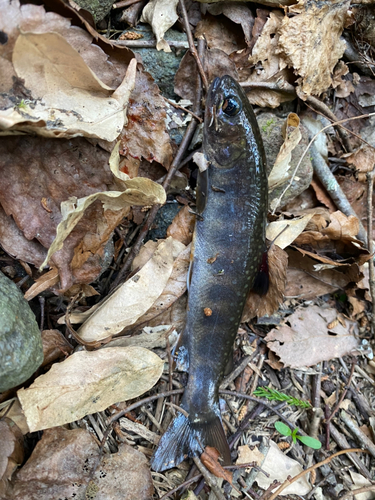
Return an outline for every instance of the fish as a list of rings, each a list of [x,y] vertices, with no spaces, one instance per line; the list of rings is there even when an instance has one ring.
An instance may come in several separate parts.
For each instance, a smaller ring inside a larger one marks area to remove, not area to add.
[[[219,402],[219,387],[225,373],[225,369],[233,353],[233,346],[248,293],[255,283],[259,293],[266,293],[268,285],[268,276],[265,241],[266,219],[268,207],[268,189],[265,154],[257,121],[252,108],[242,88],[232,77],[227,75],[214,79],[207,93],[203,137],[203,153],[208,163],[208,168],[199,170],[196,193],[196,221],[193,240],[192,261],[188,292],[187,318],[180,353],[189,366],[188,380],[181,402],[182,412],[178,413],[163,435],[151,460],[152,469],[159,472],[176,466],[186,458],[201,454],[206,446],[214,447],[220,452],[224,466],[231,463],[230,451],[222,423]]]

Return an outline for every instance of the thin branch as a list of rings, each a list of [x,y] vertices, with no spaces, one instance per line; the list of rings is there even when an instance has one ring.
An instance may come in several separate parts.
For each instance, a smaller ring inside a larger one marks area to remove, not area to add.
[[[375,489],[375,484],[372,484],[367,486],[353,490],[340,497],[340,500],[346,500],[353,496],[353,498],[357,495],[371,491],[374,491]]]
[[[322,128],[318,133],[316,133],[310,141],[296,166],[291,178],[288,184],[281,194],[274,208],[272,213],[274,214],[277,208],[280,204],[283,197],[292,184],[299,168],[303,160],[310,148],[313,143],[318,136],[318,135],[322,133],[326,130],[333,126],[350,121],[364,118],[368,118],[375,115],[374,113],[367,114],[349,118],[335,122]]]
[[[218,500],[226,500],[226,499],[217,482],[216,478],[213,474],[209,472],[198,457],[197,456],[192,458],[195,464],[199,470],[202,474],[206,482],[210,487],[216,496]]]
[[[123,46],[135,48],[156,48],[157,40],[144,40],[138,39],[140,40],[117,40],[113,42],[113,46]],[[168,45],[177,49],[189,49],[189,44],[185,41],[174,41],[168,40]]]
[[[308,468],[297,475],[290,479],[286,479],[284,482],[276,491],[270,498],[269,500],[275,500],[277,496],[279,496],[283,490],[296,481],[308,473],[330,462],[334,458],[340,455],[347,453],[360,452],[364,452],[364,450],[357,448],[350,448],[348,449],[339,451],[322,461]]]
[[[190,110],[172,101],[165,97],[164,96],[164,100],[177,109],[180,109],[187,113],[192,115],[199,123],[203,123],[203,121],[200,117]]]
[[[374,253],[373,230],[373,191],[375,168],[374,168],[369,172],[367,174],[367,237],[368,235],[367,242],[368,250],[371,255],[375,254]],[[373,338],[375,335],[375,273],[374,266],[373,257],[368,261],[369,269],[369,283],[372,300],[371,327],[371,331]]]
[[[180,0],[179,4],[181,9],[186,33],[188,39],[189,45],[189,49],[196,62],[199,73],[206,91],[208,90],[208,81],[205,72],[203,68],[202,62],[197,51],[195,47],[194,42],[189,23],[188,17],[184,0]]]

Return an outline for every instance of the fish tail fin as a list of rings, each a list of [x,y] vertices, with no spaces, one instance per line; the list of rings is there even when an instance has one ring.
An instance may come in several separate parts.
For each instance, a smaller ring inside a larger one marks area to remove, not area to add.
[[[172,422],[162,437],[156,450],[151,460],[151,467],[154,471],[161,472],[165,470],[176,466],[186,458],[196,456],[204,451],[205,446],[211,446],[216,448],[220,453],[223,459],[224,465],[229,465],[231,462],[230,450],[221,421],[220,417],[215,414],[199,422],[191,422],[188,417],[180,413]]]

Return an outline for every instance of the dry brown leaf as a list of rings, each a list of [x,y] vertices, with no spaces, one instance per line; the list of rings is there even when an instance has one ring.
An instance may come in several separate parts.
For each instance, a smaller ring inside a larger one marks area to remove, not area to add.
[[[80,328],[77,333],[85,342],[98,341],[119,333],[128,326],[134,325],[139,318],[146,313],[163,291],[172,273],[174,260],[185,247],[179,242],[170,237],[166,240],[161,242],[151,259],[144,265],[142,269],[120,287],[108,298],[102,302]]]
[[[243,35],[232,22],[224,18],[218,18],[209,14],[207,14],[198,24],[195,31],[195,38],[203,38],[207,41],[208,49],[218,49],[229,55],[233,52],[245,48],[246,44]]]
[[[40,293],[52,287],[58,283],[60,279],[58,269],[52,268],[51,270],[45,273],[37,279],[35,283],[27,290],[24,297],[27,301],[31,300],[35,297]]]
[[[186,294],[184,294],[172,304],[172,306],[165,310],[159,315],[148,321],[148,326],[150,327],[164,325],[173,325],[177,331],[181,331],[183,329],[186,322],[187,298]]]
[[[343,241],[347,240],[352,241],[358,241],[356,237],[358,233],[359,227],[359,222],[357,217],[351,215],[349,216],[344,215],[341,211],[336,211],[330,215],[331,221],[327,228],[323,229],[322,233],[328,237],[333,240],[339,240]]]
[[[254,462],[260,467],[265,457],[259,450],[256,445],[252,450],[248,445],[238,446],[238,457],[236,461],[236,465],[242,465],[240,464],[250,463]],[[252,468],[249,467],[246,471],[250,471]]]
[[[361,172],[368,172],[372,170],[374,166],[375,162],[375,153],[374,149],[367,145],[363,145],[355,151],[347,155],[345,155],[347,163],[354,165],[357,170]]]
[[[14,46],[12,61],[17,77],[23,80],[30,93],[30,99],[23,101],[21,106],[12,106],[0,112],[0,128],[6,136],[11,131],[36,133],[49,137],[75,137],[81,135],[112,141],[119,135],[126,121],[126,109],[130,95],[135,83],[136,60],[133,59],[121,84],[115,92],[98,78],[86,64],[79,52],[70,45],[63,36],[57,33],[20,33]]]
[[[168,169],[172,160],[173,152],[169,135],[167,131],[166,120],[166,102],[160,94],[160,90],[154,82],[151,75],[141,70],[137,71],[136,85],[130,97],[127,114],[128,118],[128,125],[121,131],[121,150],[120,154],[125,157],[125,173],[127,168],[129,174],[134,167],[134,161],[139,163],[143,157],[149,162],[156,161]],[[146,177],[150,175],[140,174]],[[149,164],[146,169],[150,169]]]
[[[6,418],[0,420],[1,451],[0,454],[0,495],[3,499],[8,491],[11,478],[16,469],[22,464],[24,457],[24,442],[22,433],[16,424],[11,419],[4,417]]]
[[[54,329],[52,330],[43,330],[42,335],[43,353],[44,357],[43,362],[41,366],[45,366],[50,364],[54,361],[62,357],[66,357],[73,352],[73,348],[59,330]]]
[[[219,458],[221,455],[219,451],[215,447],[206,446],[206,447],[200,458],[204,466],[213,474],[217,477],[222,478],[232,484],[233,476],[233,472],[223,469],[219,462]]]
[[[338,289],[344,289],[352,282],[356,283],[363,277],[357,264],[349,264],[335,268],[331,268],[318,270],[314,267],[318,264],[318,261],[306,255],[304,256],[298,251],[288,248],[286,251],[289,258],[289,266],[287,272],[287,281],[285,291],[285,296],[298,298],[306,300],[310,300],[327,293],[332,293]]]
[[[73,354],[61,363],[54,363],[47,373],[37,378],[29,388],[19,390],[17,394],[24,412],[31,432],[65,424],[82,418],[86,415],[102,411],[112,404],[137,397],[153,387],[161,375],[163,368],[163,361],[155,354],[147,349],[135,347],[114,347],[95,351],[81,351]]]
[[[247,5],[239,3],[222,2],[212,5],[207,5],[208,13],[209,11],[212,15],[216,15],[222,14],[235,23],[241,25],[245,39],[246,44],[250,44],[252,30],[254,23],[254,17],[251,11]],[[231,31],[237,31],[236,29]]]
[[[195,215],[191,212],[189,207],[185,205],[178,213],[175,217],[170,225],[167,230],[167,236],[171,236],[179,241],[185,245],[189,245],[192,240],[194,230],[195,220]]]
[[[26,419],[18,399],[14,398],[15,399],[8,400],[9,406],[4,406],[0,412],[0,418],[5,416],[14,422],[18,427],[24,436],[30,432]]]
[[[318,3],[299,0],[297,5],[289,7],[288,11],[291,16],[284,16],[279,31],[280,36],[276,53],[280,54],[287,62],[290,67],[294,68],[295,73],[301,76],[302,90],[308,95],[312,94],[319,95],[328,89],[332,83],[332,74],[335,66],[345,51],[345,42],[340,39],[345,25],[348,9],[350,5],[350,0],[333,0],[329,2]]]
[[[269,190],[272,190],[281,185],[289,178],[288,171],[290,168],[290,162],[292,157],[292,153],[301,140],[302,137],[300,129],[300,121],[298,115],[290,112],[283,126],[283,133],[284,141],[280,149],[272,169],[269,175],[268,180]]]
[[[124,336],[114,339],[107,344],[104,345],[103,348],[116,347],[125,347],[135,345],[133,346],[142,347],[151,350],[151,349],[160,348],[166,349],[168,342],[171,347],[179,339],[176,330],[174,330],[172,325],[162,325],[158,327],[144,327],[141,333],[130,337]]]
[[[284,365],[293,368],[312,365],[348,354],[358,346],[358,323],[348,320],[346,322],[346,327],[338,324],[329,331],[328,326],[337,316],[336,308],[323,308],[313,305],[305,308],[300,307],[291,315],[286,318],[287,323],[277,329],[272,330],[266,335],[267,346],[279,356]]]
[[[319,201],[328,208],[331,213],[335,211],[336,211],[336,207],[331,198],[327,193],[327,192],[320,182],[321,181],[313,179],[311,182],[311,185],[315,192],[315,194],[318,200]]]
[[[46,500],[62,498],[86,498],[95,498],[99,500],[131,500],[135,498],[139,500],[148,500],[152,497],[153,491],[152,479],[145,456],[140,452],[127,445],[119,445],[119,452],[103,457],[90,484],[91,475],[99,455],[98,447],[94,439],[88,431],[81,429],[70,430],[63,427],[57,427],[43,432],[43,436],[36,446],[30,458],[17,475],[12,494],[12,499],[17,500],[36,498],[40,500]],[[95,485],[95,495],[90,496],[90,485]]]
[[[157,40],[156,50],[162,50],[166,52],[171,52],[171,49],[164,37],[165,32],[174,25],[178,18],[176,7],[177,9],[178,0],[150,0],[143,10],[140,21],[145,22],[150,24]]]
[[[288,264],[288,256],[285,251],[273,244],[268,251],[269,285],[269,287],[266,295],[261,296],[251,291],[250,292],[247,297],[241,321],[246,322],[256,316],[260,317],[273,314],[278,308],[283,301],[284,292],[286,283],[286,275]]]
[[[296,238],[303,232],[307,225],[313,217],[314,213],[309,213],[302,217],[302,218],[290,220],[283,220],[271,222],[267,227],[266,236],[268,240],[273,242],[282,249],[284,249],[295,241]]]
[[[38,268],[45,258],[46,254],[46,249],[35,239],[27,240],[16,224],[13,218],[5,213],[0,203],[0,243],[3,249],[10,255],[19,260],[33,264]]]

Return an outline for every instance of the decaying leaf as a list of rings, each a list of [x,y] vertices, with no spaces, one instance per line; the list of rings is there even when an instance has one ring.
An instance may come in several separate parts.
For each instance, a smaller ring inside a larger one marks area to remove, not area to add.
[[[202,462],[209,471],[217,477],[222,478],[232,484],[233,477],[233,473],[231,471],[225,470],[219,462],[220,452],[215,448],[208,446],[207,445],[200,458]]]
[[[24,298],[29,301],[45,290],[52,287],[58,283],[60,279],[58,269],[53,267],[46,273],[39,277],[36,281],[25,293]]]
[[[157,40],[156,50],[162,50],[166,52],[172,52],[167,42],[164,38],[165,32],[174,25],[178,18],[176,7],[177,9],[178,0],[151,0],[142,11],[141,22],[146,22],[150,24]]]
[[[288,178],[288,172],[293,151],[300,141],[302,137],[299,126],[300,122],[298,115],[294,113],[290,113],[287,118],[284,125],[283,130],[284,143],[282,145],[276,159],[273,167],[269,175],[268,179],[269,191],[283,184]]]
[[[310,213],[298,219],[289,220],[285,220],[275,221],[270,223],[267,228],[266,236],[268,240],[272,241],[276,244],[281,248],[284,249],[295,241],[295,240],[303,231],[306,227],[309,222],[312,218],[314,214]]]
[[[238,457],[236,461],[236,465],[255,462],[259,468],[262,464],[265,457],[259,450],[257,446],[250,448],[248,445],[238,446]],[[251,470],[250,468],[245,470],[247,471]]]
[[[62,220],[58,225],[56,231],[56,237],[50,247],[46,258],[41,267],[42,268],[46,265],[53,254],[62,248],[65,240],[70,234],[81,219],[88,208],[98,200],[102,203],[104,212],[120,212],[120,221],[124,214],[124,210],[128,209],[131,205],[152,205],[156,203],[164,204],[166,197],[164,189],[158,184],[146,178],[141,178],[127,179],[127,176],[112,166],[113,173],[119,175],[117,181],[122,183],[124,191],[109,191],[96,193],[80,199],[72,198],[61,204]],[[117,144],[112,153],[110,160],[110,164],[116,163],[115,159],[119,156],[118,152],[119,144]],[[117,219],[109,232],[109,234],[119,222]],[[76,267],[82,267],[82,263],[76,265]]]
[[[148,349],[163,348],[167,347],[168,341],[170,346],[173,346],[177,340],[178,336],[177,332],[173,329],[173,325],[162,325],[158,327],[144,327],[141,334],[130,337],[126,336],[117,338],[104,345],[102,348],[135,346]]]
[[[241,321],[246,322],[256,316],[260,317],[273,314],[278,308],[283,301],[286,279],[286,275],[288,264],[288,254],[274,243],[268,251],[269,285],[269,287],[266,295],[260,296],[251,290],[247,297]]]
[[[279,356],[284,365],[293,368],[316,365],[322,361],[344,356],[349,353],[358,346],[358,324],[347,319],[345,327],[339,323],[330,330],[328,326],[337,316],[337,309],[314,306],[302,307],[297,308],[295,312],[286,319],[287,323],[277,329],[271,330],[266,337],[267,346]]]
[[[23,437],[22,433],[16,424],[8,418],[3,418],[0,422],[1,450],[0,455],[0,495],[1,497],[5,496],[9,487],[8,484],[15,470],[22,464],[24,457],[24,450]]]
[[[239,3],[221,2],[216,4],[207,6],[208,10],[211,14],[216,15],[222,14],[235,23],[241,25],[245,39],[246,44],[249,44],[251,38],[251,34],[254,23],[254,17],[251,11],[247,5]]]
[[[161,241],[152,258],[144,265],[142,269],[120,287],[108,298],[100,304],[89,318],[85,322],[78,331],[79,336],[86,342],[91,341],[99,341],[119,333],[126,327],[135,323],[142,315],[146,313],[163,291],[172,272],[174,259],[185,247],[179,242],[170,237],[166,241]]]
[[[195,220],[195,216],[190,210],[188,206],[184,206],[178,213],[175,217],[170,225],[167,230],[167,236],[171,236],[179,241],[185,245],[187,245],[191,242],[194,230]]]
[[[122,83],[115,91],[99,80],[85,62],[79,52],[70,45],[63,36],[57,33],[29,33],[20,33],[14,47],[12,61],[17,77],[24,80],[26,88],[32,93],[27,104],[8,108],[0,112],[0,129],[7,135],[11,132],[32,132],[49,137],[75,137],[81,135],[112,141],[119,135],[126,121],[126,109],[130,94],[135,85],[136,59],[132,60]]]
[[[37,498],[41,500],[49,500],[53,498],[95,498],[102,500],[109,498],[116,500],[148,500],[152,497],[153,489],[152,480],[146,458],[142,453],[127,445],[119,445],[119,452],[103,457],[96,471],[91,484],[95,486],[95,495],[90,496],[90,484],[91,475],[99,455],[98,447],[94,439],[88,431],[83,429],[76,429],[70,430],[62,427],[45,430],[29,459],[17,476],[12,492],[12,500],[23,500],[27,498]]]
[[[112,404],[137,397],[151,388],[158,381],[163,369],[163,362],[156,354],[143,348],[133,347],[114,347],[90,352],[82,351],[74,353],[63,362],[53,364],[49,372],[37,378],[29,388],[18,390],[18,396],[27,420],[31,432],[61,425],[77,420],[85,416],[105,409]]]
[[[44,358],[43,361],[42,366],[46,366],[50,364],[54,361],[62,357],[65,357],[72,353],[73,349],[67,340],[58,329],[53,330],[42,330],[42,336],[43,354]]]
[[[261,473],[257,475],[257,482],[260,488],[265,490],[276,480],[282,484],[289,477],[293,477],[303,471],[302,466],[295,460],[289,457],[282,452],[274,441],[270,440],[270,448],[262,465],[262,469],[269,474],[268,478],[265,474]],[[305,474],[282,491],[282,495],[289,495],[293,494],[302,496],[307,494],[311,489],[311,487]],[[251,454],[241,458],[241,463],[257,460],[257,454],[253,459]]]
[[[363,145],[355,151],[347,155],[345,155],[347,163],[354,165],[359,172],[364,173],[371,171],[373,169],[375,162],[375,153],[374,149],[366,145]]]
[[[240,49],[244,49],[246,45],[244,37],[240,30],[234,28],[231,22],[224,18],[215,17],[208,14],[197,25],[195,32],[195,36],[198,38],[204,38],[207,42],[208,47],[218,49],[224,52],[228,55]]]
[[[302,90],[308,95],[312,94],[319,95],[330,87],[332,80],[332,75],[334,67],[345,51],[345,42],[340,39],[345,25],[348,9],[350,5],[350,0],[335,0],[328,2],[308,2],[304,0],[300,0],[297,5],[288,8],[289,13],[293,16],[284,16],[279,31],[280,35],[279,44],[276,52],[282,55],[295,72],[301,76]]]

